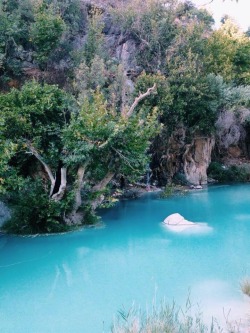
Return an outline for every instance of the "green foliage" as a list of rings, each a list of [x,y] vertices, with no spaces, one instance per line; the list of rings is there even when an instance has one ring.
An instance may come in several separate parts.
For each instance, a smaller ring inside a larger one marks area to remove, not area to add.
[[[120,173],[132,180],[136,180],[137,177],[145,171],[148,164],[150,156],[146,154],[149,148],[151,138],[158,133],[160,128],[157,121],[158,115],[158,111],[156,108],[145,114],[143,109],[129,119],[120,118],[118,124],[117,130],[111,144],[112,149],[114,153],[115,163],[114,167],[119,169]]]
[[[223,165],[217,162],[213,162],[209,165],[208,172],[208,176],[212,178],[217,180],[222,183],[235,182],[245,182],[249,180],[249,172],[243,167],[239,167],[234,165],[232,166],[226,167]]]
[[[21,186],[27,177],[31,175],[44,179],[48,176],[52,186],[54,173],[64,165],[68,167],[68,192],[72,186],[76,176],[75,173],[79,166],[86,166],[86,175],[84,191],[86,202],[82,207],[86,220],[94,220],[90,215],[95,215],[90,203],[98,200],[102,192],[94,192],[95,197],[90,197],[87,193],[92,193],[91,189],[94,184],[102,180],[107,173],[116,174],[122,174],[134,179],[143,172],[148,160],[146,153],[149,146],[150,140],[157,130],[157,109],[139,110],[130,116],[118,114],[113,107],[107,104],[102,93],[98,90],[85,99],[79,112],[69,112],[71,99],[61,90],[57,86],[41,85],[35,82],[31,82],[24,85],[21,90],[13,89],[8,93],[0,96],[0,104],[3,116],[1,126],[0,148],[3,153],[3,159],[0,165],[0,176],[3,189],[7,186],[14,194],[17,188]],[[41,187],[37,188],[36,183],[31,182],[24,186],[24,191],[27,191],[27,186],[34,187],[34,193],[30,190],[34,198],[36,193],[41,199],[43,206],[49,205],[47,210],[56,208],[61,212],[60,218],[65,215],[67,202],[60,199],[60,206],[56,201],[49,197],[47,191]],[[33,214],[26,205],[28,201],[24,202],[18,195],[16,207],[23,205],[25,214],[25,226],[28,222],[32,229],[25,228],[25,232],[31,232],[33,227],[36,232],[36,226],[32,225]],[[53,230],[46,226],[42,232]],[[20,217],[20,209],[17,208],[16,216]],[[8,183],[3,179],[8,175]],[[88,213],[88,204],[92,209]],[[18,182],[19,176],[22,181]],[[29,165],[33,165],[33,170]]]
[[[100,223],[101,218],[97,215],[89,205],[86,205],[84,208],[84,225],[90,225],[90,226],[98,223],[99,221]]]
[[[190,22],[198,26],[203,26],[203,32],[210,30],[213,20],[209,13],[204,10],[199,10],[192,4],[186,3],[182,4],[171,0],[167,1],[149,0],[144,1],[137,0],[132,2],[128,1],[113,10],[113,16],[117,22],[122,28],[123,33],[128,35],[133,38],[136,44],[137,51],[136,56],[138,64],[148,72],[155,72],[164,70],[166,50],[171,47],[172,43],[182,30],[188,29]]]
[[[58,158],[62,148],[61,139],[61,132],[66,123],[67,118],[69,118],[68,111],[70,108],[70,97],[56,86],[45,84],[41,85],[34,81],[25,84],[21,90],[13,89],[8,93],[0,95],[0,104],[3,120],[1,127],[3,139],[8,140],[18,145],[18,149],[24,152],[29,151],[28,146],[30,143],[41,154],[53,164],[53,161]]]
[[[221,86],[217,85],[219,79],[213,75],[205,76],[201,67],[197,66],[198,60],[198,55],[193,54],[190,49],[184,61],[181,57],[176,57],[172,66],[169,70],[169,77],[170,91],[173,97],[173,106],[166,112],[166,119],[170,119],[170,121],[174,126],[179,122],[181,122],[187,126],[191,132],[198,132],[206,134],[211,134],[214,130],[218,109],[221,104],[222,98],[222,93]]]
[[[149,109],[153,107],[157,107],[159,109],[159,113],[164,116],[167,111],[172,106],[173,100],[172,93],[171,95],[168,79],[164,75],[159,73],[155,74],[147,74],[143,72],[136,81],[135,91],[135,95],[137,95],[141,92],[145,91],[156,83],[157,91],[155,94],[152,94],[146,99],[141,102],[140,106],[146,109]]]
[[[68,153],[64,161],[69,165],[76,164],[82,164],[91,157],[93,153],[97,153],[98,150],[102,150],[102,146],[103,144],[107,145],[106,142],[113,133],[115,124],[115,116],[112,111],[108,110],[107,104],[102,94],[98,91],[92,96],[91,100],[86,98],[79,113],[72,114],[70,125],[65,129],[64,136],[64,143],[65,149]]]
[[[161,198],[167,198],[172,196],[174,191],[174,189],[173,185],[167,185],[163,190],[160,195]]]
[[[104,27],[103,21],[101,19],[101,13],[100,13],[97,8],[95,11],[91,13],[91,17],[89,20],[88,32],[87,39],[84,45],[83,54],[83,56],[88,67],[89,66],[90,66],[95,56],[101,56],[103,50],[102,46],[103,40],[103,36],[102,31]]]
[[[223,99],[223,104],[224,108],[234,110],[236,110],[240,108],[249,108],[250,106],[250,85],[246,86],[236,86],[226,85],[228,86],[224,86]]]
[[[140,0],[135,1],[126,3],[113,10],[113,16],[115,20],[122,28],[123,32],[130,35],[135,41],[137,45],[137,52],[136,57],[139,65],[140,65],[146,70],[153,72],[162,68],[162,64],[164,63],[165,50],[169,45],[176,33],[176,26],[174,23],[174,2],[169,0],[167,6],[164,1],[148,0],[144,1]]]
[[[46,9],[46,6],[41,6],[39,11],[35,16],[35,21],[32,25],[31,30],[31,38],[36,49],[36,53],[35,56],[41,68],[44,69],[50,56],[57,46],[58,46],[64,30],[65,30],[65,24],[62,18],[50,8]]]
[[[34,234],[41,233],[62,232],[68,230],[68,227],[62,224],[63,218],[63,214],[62,203],[50,200],[42,182],[38,180],[28,180],[24,182],[22,188],[18,192],[13,194],[12,210],[11,219],[7,221],[3,228],[6,231],[10,233],[21,234]]]
[[[249,84],[250,80],[249,72],[250,68],[250,40],[244,33],[240,31],[239,27],[234,24],[230,18],[227,18],[221,28],[213,32],[209,38],[205,41],[205,56],[204,63],[207,72],[214,73],[223,77],[226,82],[232,81],[236,84],[243,84],[241,85]]]
[[[16,169],[12,167],[9,163],[11,159],[15,154],[17,149],[17,145],[8,140],[4,140],[3,138],[0,138],[0,157],[1,155],[0,162],[0,194],[4,194],[9,191],[14,189],[15,190],[17,189],[21,181],[18,174]]]
[[[0,1],[0,67],[1,81],[4,82],[8,80],[12,77],[20,76],[22,73],[22,69],[21,54],[23,50],[23,47],[29,47],[30,44],[29,39],[29,31],[30,25],[33,19],[33,9],[30,0],[24,0],[22,1],[8,1],[6,2]]]
[[[64,136],[64,144],[67,154],[65,157],[65,163],[69,165],[84,164],[87,160],[91,167],[91,172],[93,179],[101,179],[108,171],[112,171],[116,173],[121,173],[132,177],[131,170],[134,178],[142,172],[149,158],[145,154],[149,146],[149,139],[158,131],[157,120],[157,110],[151,110],[146,113],[142,110],[131,117],[123,117],[107,104],[103,95],[98,90],[88,99],[86,99],[79,113],[73,115],[69,126],[65,129]]]
[[[104,60],[97,55],[95,55],[91,63],[88,67],[85,61],[81,62],[79,66],[74,70],[75,78],[73,84],[74,89],[77,95],[78,94],[80,99],[89,98],[90,96],[97,88],[103,91],[105,85],[108,85],[108,80],[109,78],[107,74],[108,72]]]
[[[81,4],[80,0],[47,0],[43,1],[46,2],[53,10],[57,12],[63,20],[67,27],[68,38],[71,38],[81,31],[83,30],[85,22],[85,17],[83,12],[81,9]]]

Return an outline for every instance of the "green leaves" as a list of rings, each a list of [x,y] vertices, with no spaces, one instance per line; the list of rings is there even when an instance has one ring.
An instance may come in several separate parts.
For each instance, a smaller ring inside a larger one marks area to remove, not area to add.
[[[24,85],[21,90],[13,89],[7,94],[0,95],[0,106],[2,114],[2,122],[1,124],[3,140],[9,140],[19,146],[19,149],[25,149],[27,142],[32,142],[32,145],[52,163],[57,161],[59,155],[62,149],[61,136],[63,127],[64,128],[69,117],[69,111],[71,107],[71,102],[69,97],[61,90],[56,86],[48,85],[44,84],[43,86],[34,81]]]
[[[35,234],[39,233],[62,232],[68,230],[67,226],[62,224],[64,209],[61,204],[61,202],[57,202],[50,200],[41,180],[32,180],[28,178],[23,183],[18,192],[13,194],[12,201],[14,204],[12,215],[10,220],[5,224],[4,229],[9,232],[17,234]]]
[[[49,57],[54,49],[58,46],[64,30],[65,30],[65,24],[63,20],[60,15],[56,13],[51,9],[47,9],[43,6],[40,10],[35,17],[35,21],[31,28],[31,38],[36,48],[36,58],[40,65],[42,69],[44,69]]]
[[[132,171],[135,176],[142,172],[148,159],[146,155],[147,148],[149,147],[149,141],[157,131],[157,120],[158,114],[156,109],[152,110],[142,110],[129,118],[123,117],[120,113],[116,113],[112,107],[108,106],[102,94],[97,90],[90,98],[85,100],[79,113],[72,115],[71,122],[64,132],[64,148],[66,153],[64,160],[70,167],[79,164],[83,164],[88,161],[91,178],[98,180],[108,171],[130,175]]]

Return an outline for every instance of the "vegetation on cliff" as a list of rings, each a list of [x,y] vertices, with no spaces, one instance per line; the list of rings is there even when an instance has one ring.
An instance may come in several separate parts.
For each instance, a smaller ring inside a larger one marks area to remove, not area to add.
[[[138,180],[144,174],[149,162],[155,181],[164,185],[177,176],[182,179],[193,179],[187,173],[196,161],[194,154],[198,146],[196,138],[210,138],[205,142],[217,142],[213,153],[218,160],[227,153],[229,147],[236,147],[248,157],[250,82],[250,39],[229,19],[225,20],[220,29],[212,30],[213,18],[204,10],[199,10],[190,2],[180,3],[173,0],[119,1],[110,7],[108,2],[70,0],[10,1],[0,0],[0,113],[0,190],[12,207],[12,219],[5,225],[9,231],[21,233],[31,233],[61,231],[76,225],[91,223],[96,219],[95,212],[109,195],[111,189],[121,183]]]

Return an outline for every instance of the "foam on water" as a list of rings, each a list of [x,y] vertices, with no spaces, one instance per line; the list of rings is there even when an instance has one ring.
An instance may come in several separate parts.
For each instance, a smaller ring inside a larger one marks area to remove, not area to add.
[[[234,185],[236,186],[215,187],[180,197],[161,199],[155,194],[146,195],[139,200],[123,201],[114,208],[101,212],[106,228],[88,229],[62,235],[30,238],[0,235],[0,333],[7,333],[94,333],[109,332],[112,319],[122,307],[129,308],[134,302],[143,308],[152,303],[154,298],[167,300],[171,303],[174,298],[177,304],[184,304],[189,294],[192,302],[199,305],[204,317],[208,321],[214,316],[223,321],[229,312],[232,319],[245,318],[250,312],[250,308],[240,291],[240,281],[246,276],[250,276],[250,185]],[[161,223],[165,217],[176,212],[181,213],[188,221],[204,221],[213,231],[202,233],[185,232],[176,234],[163,228]]]

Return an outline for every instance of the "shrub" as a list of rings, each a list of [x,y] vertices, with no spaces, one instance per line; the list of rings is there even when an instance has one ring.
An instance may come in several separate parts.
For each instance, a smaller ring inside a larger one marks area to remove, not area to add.
[[[65,24],[61,17],[57,14],[50,10],[46,10],[43,6],[35,17],[35,21],[31,28],[31,38],[36,48],[36,58],[41,68],[44,69],[49,58],[52,53],[59,44],[60,40],[65,29]]]
[[[161,193],[160,197],[163,198],[167,198],[172,196],[173,195],[174,189],[173,185],[166,185],[162,192]]]
[[[13,195],[12,200],[12,213],[11,218],[7,221],[3,227],[4,230],[10,233],[21,234],[32,234],[43,233],[62,232],[68,230],[68,227],[62,223],[63,220],[61,202],[56,202],[50,199],[44,188],[42,181],[38,180],[32,180],[28,179],[19,192]]]
[[[245,168],[236,166],[235,165],[227,167],[217,162],[213,162],[209,165],[208,172],[208,176],[217,180],[224,183],[227,182],[245,182],[249,180],[249,174]]]

